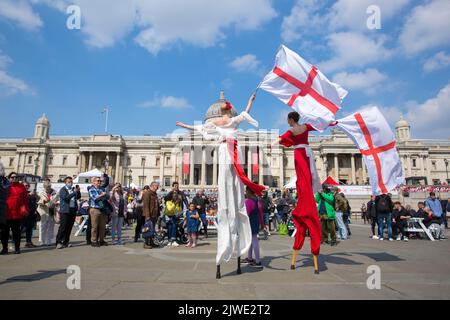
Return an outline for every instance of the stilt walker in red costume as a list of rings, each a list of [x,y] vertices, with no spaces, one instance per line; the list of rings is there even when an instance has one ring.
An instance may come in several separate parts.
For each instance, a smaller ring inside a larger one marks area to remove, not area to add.
[[[278,138],[272,145],[279,143],[286,147],[294,147],[295,168],[297,177],[296,186],[298,198],[297,205],[292,214],[296,230],[292,259],[291,264],[291,269],[295,269],[296,254],[303,246],[307,228],[309,231],[311,246],[311,253],[313,253],[315,273],[319,273],[317,257],[320,253],[321,227],[316,204],[314,198],[314,192],[321,190],[321,186],[315,165],[314,155],[308,143],[308,137],[309,131],[315,130],[311,125],[298,123],[300,117],[297,112],[290,112],[288,115],[288,123],[292,128]]]

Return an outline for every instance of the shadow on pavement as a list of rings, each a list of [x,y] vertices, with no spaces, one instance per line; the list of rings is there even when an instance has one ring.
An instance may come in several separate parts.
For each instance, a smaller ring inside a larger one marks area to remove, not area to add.
[[[0,285],[12,282],[28,282],[39,281],[43,279],[49,278],[56,275],[61,274],[65,274],[66,270],[65,269],[61,269],[61,270],[38,271],[38,273],[27,275],[17,276],[9,278],[4,281],[0,282]]]

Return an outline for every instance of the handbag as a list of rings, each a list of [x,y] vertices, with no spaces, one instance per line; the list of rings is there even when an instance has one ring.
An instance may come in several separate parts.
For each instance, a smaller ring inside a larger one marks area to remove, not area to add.
[[[288,228],[287,224],[283,223],[282,223],[279,225],[279,229],[278,234],[281,235],[288,235],[289,231],[288,233]]]
[[[142,237],[145,238],[150,238],[154,237],[155,233],[154,227],[152,222],[151,220],[147,220],[144,224],[141,230],[142,232]]]

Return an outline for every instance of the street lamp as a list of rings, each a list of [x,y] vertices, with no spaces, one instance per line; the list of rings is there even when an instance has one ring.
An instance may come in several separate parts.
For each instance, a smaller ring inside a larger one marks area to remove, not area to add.
[[[132,179],[132,171],[130,168],[128,171],[129,176],[128,174],[128,188],[130,188]]]
[[[444,159],[445,164],[446,168],[446,171],[447,183],[449,179],[448,172],[448,167],[449,161],[448,159]]]
[[[105,171],[105,173],[108,173],[109,163],[109,159],[107,155],[104,161],[103,160]]]

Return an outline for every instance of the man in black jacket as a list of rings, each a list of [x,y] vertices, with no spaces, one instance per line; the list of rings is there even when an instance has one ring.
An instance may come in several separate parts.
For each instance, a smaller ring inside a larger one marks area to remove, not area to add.
[[[200,189],[195,196],[192,201],[194,204],[198,213],[199,213],[203,226],[205,238],[208,238],[207,230],[207,226],[206,213],[207,205],[209,205],[209,201],[205,194],[203,189]]]
[[[175,192],[180,196],[182,197],[183,209],[187,209],[189,205],[189,202],[187,197],[184,192],[179,189],[179,183],[175,181],[175,182],[172,183],[172,189],[164,198],[164,199],[166,202],[172,200],[174,192]]]
[[[388,235],[389,241],[393,241],[392,234],[392,219],[393,203],[391,197],[387,194],[382,194],[375,197],[375,204],[377,215],[379,235],[379,240],[384,240],[384,227],[386,222],[388,229]]]
[[[261,199],[263,218],[265,227],[264,231],[267,236],[270,236],[270,213],[272,212],[273,206],[272,199],[268,194],[267,190],[263,190]]]
[[[407,225],[407,219],[411,217],[410,213],[402,206],[400,202],[396,201],[394,205],[393,215],[394,227],[397,233],[397,241],[403,240],[408,242],[408,238],[404,230]]]
[[[376,198],[373,194],[371,197],[371,199],[367,204],[367,218],[370,219],[371,223],[372,239],[379,239],[379,232],[377,236],[375,230],[375,229],[378,225],[377,216],[376,206],[375,199]]]
[[[61,219],[56,239],[57,248],[61,249],[65,248],[69,246],[70,237],[72,229],[76,216],[78,208],[77,200],[81,199],[81,192],[79,188],[77,189],[73,187],[73,181],[71,177],[66,177],[64,180],[65,186],[61,188],[59,193],[60,203],[60,219]]]

